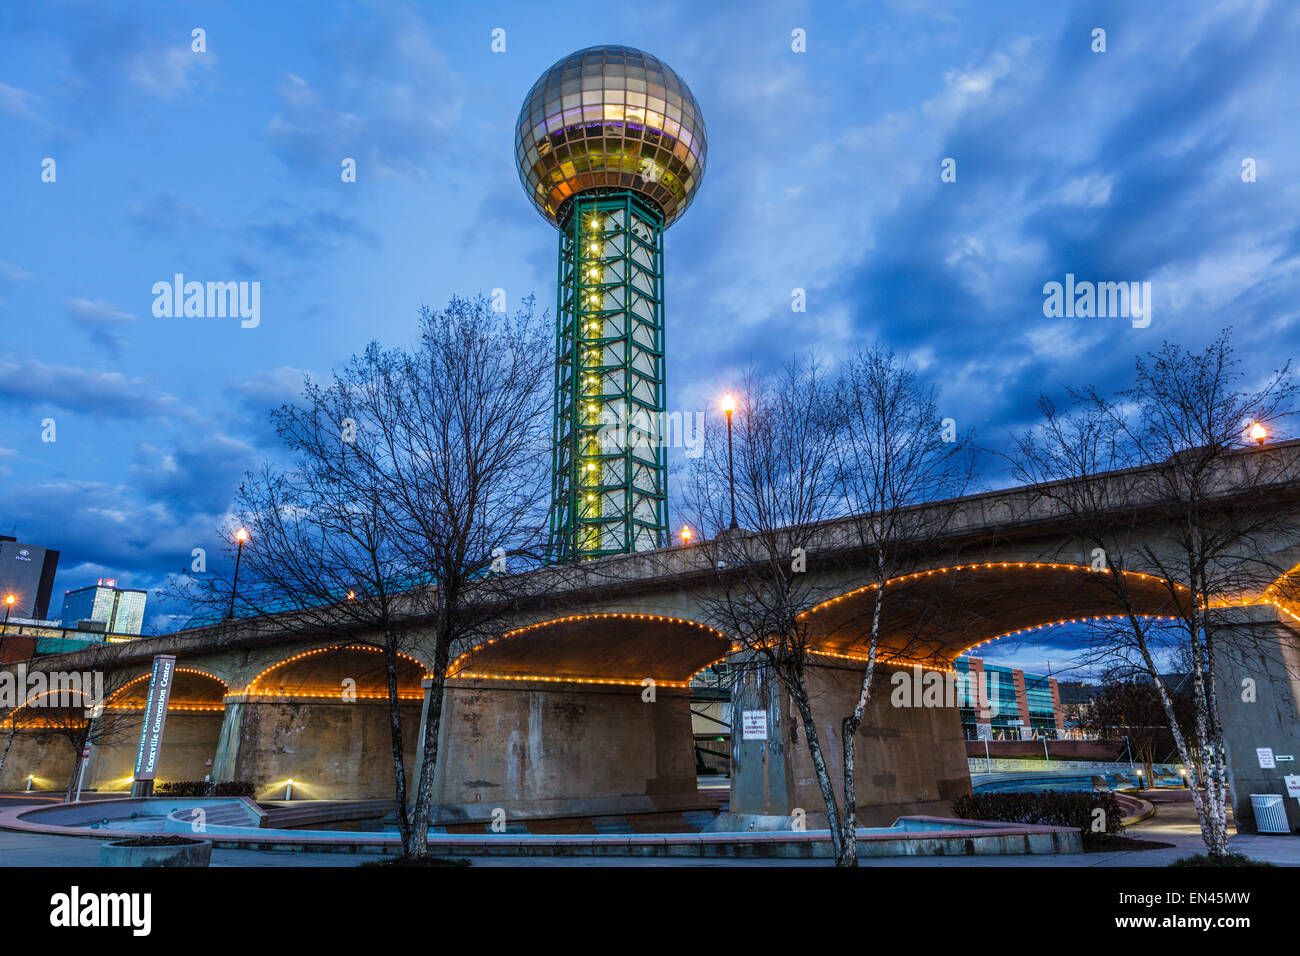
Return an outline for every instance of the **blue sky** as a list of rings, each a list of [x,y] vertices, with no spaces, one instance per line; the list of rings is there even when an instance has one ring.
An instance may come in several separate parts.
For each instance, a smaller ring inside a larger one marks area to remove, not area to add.
[[[1199,346],[1226,324],[1259,375],[1295,352],[1300,305],[1300,8],[1287,0],[1162,3],[935,2],[563,4],[275,3],[6,4],[0,21],[0,531],[63,551],[55,595],[104,575],[150,589],[215,540],[240,475],[276,450],[266,411],[296,395],[305,371],[319,376],[370,340],[409,342],[419,305],[497,288],[553,308],[555,234],[530,207],[513,168],[512,133],[520,102],[541,71],[573,49],[612,41],[642,48],[666,60],[692,86],[709,126],[709,164],[697,202],[666,237],[669,410],[706,409],[749,361],[768,366],[813,345],[829,358],[878,337],[909,354],[941,389],[945,411],[991,446],[1032,420],[1037,392],[1074,384],[1121,385],[1135,354],[1168,339]],[[1082,279],[1152,282],[1155,317],[1145,330],[1122,319],[1045,318],[1041,286],[1070,272]],[[179,272],[197,280],[261,282],[261,325],[244,330],[236,319],[155,318],[151,286]],[[357,160],[358,182],[341,182],[342,158]],[[940,182],[943,158],[956,159],[957,182]],[[806,289],[807,313],[790,311],[794,288]],[[207,53],[191,52],[193,28],[206,30]],[[506,30],[506,53],[491,52],[493,29]],[[42,419],[55,418],[57,441],[42,442]],[[790,49],[793,29],[806,30],[806,53]],[[166,606],[155,602],[152,628],[167,628]],[[1096,27],[1106,29],[1106,53],[1091,51]],[[44,158],[56,160],[56,181],[41,181]],[[1241,181],[1245,158],[1255,160],[1257,182]],[[1026,649],[1029,664],[1058,654]]]

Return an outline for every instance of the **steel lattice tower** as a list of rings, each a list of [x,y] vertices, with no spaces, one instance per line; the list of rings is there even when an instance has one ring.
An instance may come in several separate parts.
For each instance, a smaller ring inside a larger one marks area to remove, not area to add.
[[[704,170],[708,142],[702,116],[690,90],[670,68],[652,56],[627,47],[607,46],[584,49],[556,63],[537,81],[522,107],[516,130],[516,155],[524,187],[543,216],[560,230],[551,527],[551,558],[562,561],[651,549],[668,544],[666,454],[660,439],[664,407],[663,232],[692,201]]]

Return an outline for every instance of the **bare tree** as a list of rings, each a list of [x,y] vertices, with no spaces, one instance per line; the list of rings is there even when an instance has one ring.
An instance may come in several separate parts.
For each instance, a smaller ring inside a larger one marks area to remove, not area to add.
[[[966,489],[975,467],[968,436],[958,434],[955,422],[940,415],[935,390],[923,384],[915,370],[892,351],[878,344],[851,356],[843,367],[836,397],[842,427],[836,449],[838,481],[858,544],[867,559],[868,581],[873,588],[866,659],[855,707],[842,721],[844,808],[841,865],[857,866],[856,841],[855,740],[868,706],[880,649],[882,614],[890,580],[898,576],[909,556],[921,547],[940,541],[955,509],[920,505],[958,496]],[[907,657],[909,645],[923,638],[926,629],[921,625],[909,633],[900,629],[893,634],[893,653]]]
[[[1183,764],[1204,767],[1205,791],[1191,790],[1204,841],[1212,858],[1228,854],[1226,753],[1215,684],[1224,672],[1223,644],[1251,642],[1249,631],[1210,615],[1260,593],[1289,569],[1276,565],[1266,539],[1300,540],[1300,529],[1269,506],[1268,488],[1300,480],[1294,455],[1247,452],[1245,434],[1253,422],[1273,427],[1292,413],[1297,391],[1287,366],[1249,389],[1226,332],[1199,354],[1170,343],[1136,362],[1134,384],[1111,399],[1091,388],[1071,392],[1072,405],[1063,412],[1045,398],[1040,402],[1045,420],[1038,430],[1018,440],[1015,472],[1068,520],[1099,570],[1127,627],[1106,629],[1106,640],[1093,645],[1095,656],[1142,674],[1155,686]],[[1177,719],[1176,702],[1161,676],[1162,663],[1179,656],[1191,665],[1190,689],[1199,761]],[[1163,614],[1174,622],[1151,623],[1151,582],[1164,589]],[[1164,520],[1156,525],[1140,522],[1139,511],[1162,513]],[[1255,643],[1252,653],[1267,653],[1266,644]]]
[[[432,634],[432,670],[411,838],[420,855],[425,852],[446,675],[453,647],[464,647],[491,634],[491,625],[511,608],[511,592],[492,574],[532,566],[543,557],[548,503],[544,500],[550,456],[553,350],[545,324],[533,318],[531,303],[512,319],[492,312],[483,298],[472,301],[455,298],[443,312],[422,312],[420,347],[407,355],[401,367],[399,402],[372,413],[382,450],[383,500],[398,545],[432,586],[421,589]]]
[[[534,316],[531,299],[512,316],[492,311],[485,300],[453,297],[444,311],[421,310],[419,341],[412,348],[384,350],[374,343],[339,370],[326,388],[308,382],[300,405],[284,406],[273,417],[294,462],[288,469],[266,468],[241,486],[238,515],[251,532],[237,593],[217,578],[206,589],[209,607],[228,599],[243,615],[274,616],[277,626],[306,634],[341,633],[378,645],[384,652],[397,816],[405,856],[425,856],[445,678],[453,645],[482,636],[510,605],[496,574],[511,560],[516,571],[535,563],[542,550],[547,505],[538,499],[547,464],[552,350],[544,319]],[[428,720],[420,729],[423,759],[413,776],[414,800],[408,790],[398,673],[399,658],[416,652],[429,667]]]
[[[833,516],[838,502],[835,443],[841,430],[832,383],[814,359],[795,359],[769,380],[748,372],[740,395],[734,440],[734,498],[738,530],[731,530],[728,440],[715,424],[706,438],[705,451],[692,470],[686,505],[705,539],[701,545],[716,572],[700,599],[706,617],[731,637],[737,648],[769,669],[794,702],[827,812],[836,859],[843,857],[840,812],[809,695],[806,670],[814,648],[814,634],[806,613],[829,594],[804,575],[802,560],[815,545],[818,523]]]
[[[1126,738],[1137,761],[1144,767],[1147,781],[1154,785],[1154,768],[1158,752],[1167,752],[1173,740],[1164,709],[1154,685],[1148,681],[1137,679],[1122,679],[1103,683],[1094,698],[1082,725],[1102,740]]]

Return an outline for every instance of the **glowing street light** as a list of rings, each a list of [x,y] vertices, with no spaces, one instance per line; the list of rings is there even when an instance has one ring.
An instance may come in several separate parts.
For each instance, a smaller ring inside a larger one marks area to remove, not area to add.
[[[237,543],[237,557],[232,586],[232,590],[227,619],[233,619],[234,615],[234,608],[238,577],[244,543],[248,540],[249,535],[246,529],[242,527],[236,531],[235,536]]]
[[[694,534],[688,526],[684,526],[680,533],[680,537],[684,545],[690,544]]]
[[[2,629],[0,629],[0,637],[7,633],[7,626],[11,609],[16,601],[16,594],[10,593],[4,597],[5,611],[4,624]]]
[[[725,414],[727,423],[729,479],[731,506],[731,518],[729,530],[736,530],[738,526],[736,518],[732,432],[732,416],[735,409],[735,401],[730,393],[725,393],[722,402],[722,408]]]
[[[1269,434],[1267,428],[1260,422],[1256,421],[1249,430],[1249,437],[1256,441],[1258,445],[1262,446]]]

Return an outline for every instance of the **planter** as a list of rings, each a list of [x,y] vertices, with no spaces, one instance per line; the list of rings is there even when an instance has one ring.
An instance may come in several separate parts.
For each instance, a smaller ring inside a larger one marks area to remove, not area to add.
[[[130,840],[103,843],[100,848],[99,867],[208,867],[213,844],[209,841],[188,841],[182,844],[143,846],[129,846]]]

